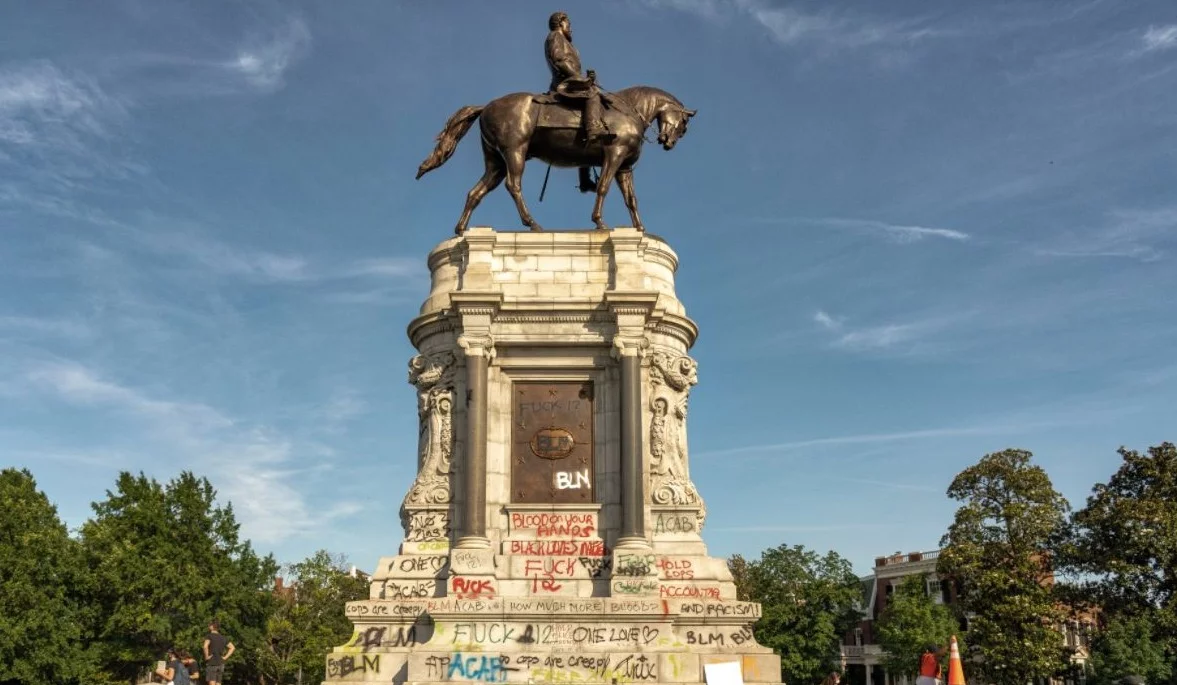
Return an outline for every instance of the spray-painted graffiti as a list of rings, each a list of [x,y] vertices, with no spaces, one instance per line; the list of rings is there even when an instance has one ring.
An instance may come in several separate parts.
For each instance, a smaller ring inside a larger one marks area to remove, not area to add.
[[[409,532],[405,538],[406,542],[421,542],[448,538],[450,531],[450,526],[448,514],[441,512],[415,512],[410,515]]]
[[[529,681],[540,683],[563,683],[585,681],[629,683],[628,682],[657,680],[656,662],[646,655],[632,654],[622,657],[615,655],[593,656],[588,655],[554,656],[544,657],[543,662],[528,671]]]
[[[754,641],[754,636],[752,624],[748,624],[734,631],[728,632],[721,630],[702,630],[698,631],[690,630],[686,631],[686,644],[691,645],[720,647],[737,646]]]
[[[537,537],[584,538],[591,537],[597,530],[595,514],[585,513],[529,513],[513,512],[511,516],[511,526],[513,531],[532,529]]]
[[[453,553],[453,564],[458,567],[471,570],[479,569],[483,562],[482,557],[478,554],[462,550],[455,550]]]
[[[680,607],[680,613],[684,615],[713,616],[746,616],[752,618],[760,618],[760,605],[746,602],[731,603],[695,602],[681,602]]]
[[[448,555],[411,555],[399,557],[389,564],[389,571],[397,571],[408,574],[435,574],[441,571],[446,565],[448,561]]]
[[[584,614],[603,613],[605,605],[603,599],[513,599],[507,598],[503,608],[505,614],[563,613]]]
[[[435,596],[437,587],[436,579],[414,581],[400,580],[385,580],[381,586],[380,599],[419,599]]]
[[[461,622],[453,624],[450,641],[453,646],[476,651],[486,646],[508,645],[515,643],[523,645],[560,646],[623,645],[636,646],[647,646],[659,639],[661,628],[651,625],[632,626],[628,625],[572,624],[515,624],[489,621],[485,622]]]
[[[346,616],[419,616],[425,609],[421,604],[399,604],[364,602],[349,603],[346,608]]]
[[[331,655],[327,659],[326,669],[328,677],[344,678],[355,672],[365,672],[380,673],[380,655],[346,655],[337,657]]]
[[[449,656],[430,656],[424,661],[431,680],[465,680],[492,683],[506,682],[509,671],[518,671],[519,667],[510,666],[511,658],[507,655],[466,655],[460,652],[456,652]]]
[[[620,579],[612,581],[612,589],[615,594],[634,594],[651,593],[659,590],[659,586],[657,582],[647,580],[627,579]]]
[[[663,512],[654,514],[654,534],[696,533],[697,518],[695,514],[668,513]]]
[[[496,594],[493,579],[482,579],[468,578],[460,576],[453,576],[451,579],[451,592],[455,597],[464,599],[485,598],[493,598]]]
[[[703,587],[692,585],[660,584],[658,587],[659,596],[665,598],[691,598],[720,599],[720,592],[718,587]]]
[[[399,626],[396,631],[389,633],[388,626],[378,626],[370,627],[362,631],[357,630],[353,639],[348,646],[361,648],[365,652],[375,648],[386,647],[406,647],[418,645],[417,630],[417,625],[407,626]]]
[[[555,487],[560,490],[571,489],[591,489],[591,482],[588,468],[583,470],[572,472],[555,472]]]
[[[656,557],[651,554],[617,554],[616,558],[614,576],[644,576],[651,575],[656,562]]]
[[[544,556],[560,556],[603,557],[607,553],[603,540],[511,540],[509,548],[511,555]]]
[[[577,560],[581,567],[585,569],[590,577],[594,579],[602,577],[610,568],[612,561],[610,557],[578,557]]]
[[[660,578],[671,580],[686,580],[693,579],[695,576],[691,560],[685,559],[675,559],[668,557],[660,557],[657,562],[657,566]]]

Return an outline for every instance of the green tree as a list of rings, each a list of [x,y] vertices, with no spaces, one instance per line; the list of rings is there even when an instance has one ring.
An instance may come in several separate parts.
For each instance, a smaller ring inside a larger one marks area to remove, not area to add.
[[[317,683],[324,680],[325,655],[333,648],[355,638],[352,625],[345,613],[346,602],[368,598],[368,581],[349,574],[343,558],[335,559],[326,551],[318,551],[309,558],[286,567],[292,581],[290,586],[278,594],[276,609],[267,621],[265,638],[258,647],[256,658],[263,683],[284,684],[300,682]]]
[[[1173,676],[1173,665],[1162,641],[1158,639],[1155,627],[1148,615],[1114,617],[1092,639],[1090,665],[1093,671],[1092,685],[1112,685],[1125,675],[1141,675],[1150,683],[1168,683]]]
[[[951,636],[959,632],[959,624],[949,608],[935,601],[928,594],[925,575],[915,575],[904,579],[891,595],[886,606],[876,625],[880,647],[885,651],[884,665],[893,676],[914,676],[918,670],[919,659],[925,647],[931,644],[947,645]]]
[[[79,547],[57,515],[57,510],[37,488],[32,474],[26,470],[6,469],[0,472],[0,683],[75,683],[95,680],[92,658],[86,647],[89,640],[80,591],[85,585],[85,571]]]
[[[751,601],[762,603],[762,616],[755,626],[755,636],[760,643],[780,653],[783,681],[791,683],[820,682],[839,662],[841,637],[857,623],[856,603],[860,598],[860,584],[849,562],[832,551],[824,556],[800,546],[781,545],[764,551],[760,559],[747,564],[748,593]]]
[[[1154,638],[1165,641],[1171,660],[1177,649],[1177,446],[1167,442],[1148,449],[1146,454],[1120,448],[1122,463],[1108,483],[1096,485],[1084,508],[1073,516],[1074,534],[1067,561],[1076,572],[1095,579],[1088,585],[1093,600],[1112,616],[1124,619],[1121,624],[1136,626],[1147,624],[1155,631]],[[1128,620],[1140,616],[1145,623]]]
[[[741,555],[736,554],[729,558],[727,565],[736,587],[738,601],[750,601],[748,572],[749,564]]]
[[[126,683],[161,656],[168,646],[175,645],[198,653],[208,622],[216,617],[238,648],[248,651],[259,644],[273,605],[271,589],[277,567],[271,557],[258,558],[247,541],[241,541],[231,506],[217,506],[212,484],[186,471],[165,486],[141,474],[136,476],[123,472],[105,500],[92,505],[96,516],[82,527],[82,545],[95,580],[94,599],[102,618],[99,631],[106,668]],[[229,680],[257,680],[249,660],[229,660]]]
[[[1024,685],[1027,681],[1054,676],[1066,667],[1062,635],[1056,628],[1064,618],[1053,592],[1052,553],[1065,531],[1069,504],[1054,488],[1045,470],[1031,464],[1031,452],[1012,449],[987,455],[955,477],[948,490],[949,497],[963,503],[942,541],[937,571],[960,584],[959,605],[970,616],[968,636],[982,680],[999,685]]]

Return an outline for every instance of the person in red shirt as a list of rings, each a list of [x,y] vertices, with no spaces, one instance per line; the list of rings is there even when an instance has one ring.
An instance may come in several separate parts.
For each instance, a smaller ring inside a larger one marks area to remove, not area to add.
[[[942,685],[942,675],[941,660],[947,651],[947,647],[928,645],[920,658],[918,676],[916,680],[916,685]]]

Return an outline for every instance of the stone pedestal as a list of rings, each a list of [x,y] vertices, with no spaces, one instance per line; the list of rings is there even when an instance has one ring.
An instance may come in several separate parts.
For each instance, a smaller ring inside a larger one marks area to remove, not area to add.
[[[417,388],[420,425],[417,477],[400,509],[405,536],[398,555],[382,558],[372,578],[370,599],[347,605],[356,633],[327,657],[328,681],[433,682],[702,682],[704,663],[740,661],[746,682],[780,682],[779,657],[755,642],[750,625],[759,617],[759,604],[739,602],[724,560],[710,557],[700,535],[707,510],[689,474],[686,422],[688,394],[697,381],[696,364],[687,354],[698,333],[673,288],[678,257],[662,239],[633,230],[502,233],[475,227],[461,237],[442,242],[429,254],[432,288],[408,334],[420,353],[409,362],[409,381]]]

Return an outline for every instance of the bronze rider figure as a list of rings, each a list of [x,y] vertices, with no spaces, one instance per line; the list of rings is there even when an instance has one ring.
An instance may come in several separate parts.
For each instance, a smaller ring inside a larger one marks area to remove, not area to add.
[[[611,137],[604,122],[602,97],[596,82],[595,71],[589,70],[585,76],[581,76],[581,62],[578,50],[572,43],[572,33],[569,18],[565,12],[556,12],[551,15],[548,22],[550,31],[545,42],[545,56],[552,75],[549,92],[572,104],[580,104],[583,111],[582,125],[586,145],[605,142]],[[579,189],[583,192],[593,192],[597,185],[590,179],[588,167],[580,167],[579,172]]]

